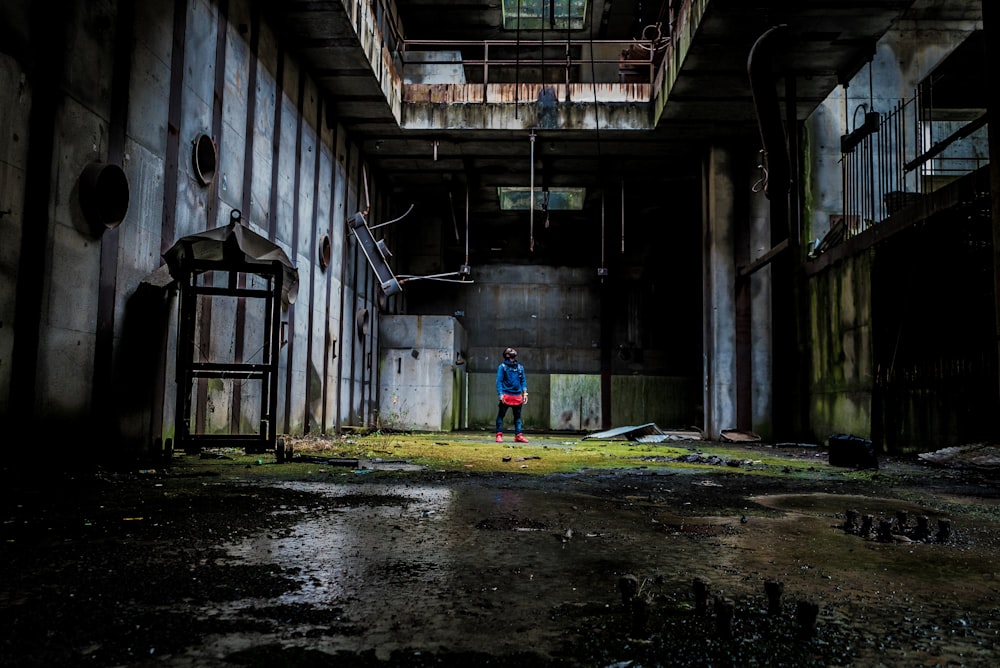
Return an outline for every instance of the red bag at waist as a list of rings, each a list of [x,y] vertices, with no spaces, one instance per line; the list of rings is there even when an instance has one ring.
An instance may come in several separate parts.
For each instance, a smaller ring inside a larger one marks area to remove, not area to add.
[[[519,395],[502,394],[501,399],[502,403],[506,405],[513,406],[521,405],[523,403],[523,399],[522,395],[518,394]]]

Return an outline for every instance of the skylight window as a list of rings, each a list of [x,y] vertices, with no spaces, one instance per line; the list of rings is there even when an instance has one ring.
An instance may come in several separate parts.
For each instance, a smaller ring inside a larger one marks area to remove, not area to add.
[[[588,0],[502,0],[503,18],[503,28],[507,30],[582,30],[584,26]]]
[[[587,189],[581,187],[534,189],[534,210],[541,211],[566,210],[582,210]],[[528,210],[531,199],[531,187],[499,187],[498,192],[501,210]]]

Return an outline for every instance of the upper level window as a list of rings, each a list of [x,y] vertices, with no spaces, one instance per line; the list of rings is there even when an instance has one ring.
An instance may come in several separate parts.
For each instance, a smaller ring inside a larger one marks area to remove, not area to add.
[[[580,30],[584,28],[588,0],[502,0],[503,16],[503,28],[509,30]]]

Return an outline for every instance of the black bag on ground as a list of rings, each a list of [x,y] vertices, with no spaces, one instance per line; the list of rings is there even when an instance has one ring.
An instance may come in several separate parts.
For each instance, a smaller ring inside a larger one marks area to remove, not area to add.
[[[838,434],[830,437],[828,442],[829,450],[829,464],[833,466],[850,467],[861,469],[879,469],[878,460],[871,440],[852,435]]]

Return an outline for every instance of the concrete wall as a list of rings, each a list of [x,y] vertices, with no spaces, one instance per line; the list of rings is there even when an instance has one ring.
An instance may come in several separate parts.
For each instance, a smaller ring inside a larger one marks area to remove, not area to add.
[[[451,316],[385,315],[379,319],[381,342],[379,361],[380,402],[379,423],[385,427],[430,431],[450,431],[464,427],[464,411],[467,385],[463,352],[467,347],[467,335],[460,323]]]
[[[918,83],[982,22],[964,17],[939,17],[922,22],[902,21],[878,44],[870,67],[863,67],[846,86],[836,89],[805,122],[805,242],[818,241],[829,231],[831,222],[842,215],[840,136],[854,130],[864,111],[890,112],[897,103],[912,96]],[[873,400],[876,359],[873,350],[873,315],[871,279],[873,254],[869,252],[832,265],[808,281],[809,310],[808,333],[811,360],[809,418],[815,438],[822,443],[832,434],[847,433],[870,438],[873,434]]]
[[[871,286],[867,278],[871,272],[871,254],[864,254],[841,263],[830,271],[816,277],[809,285],[810,304],[809,331],[811,336],[810,385],[810,420],[814,434],[823,443],[831,434],[846,433],[868,438],[871,434],[873,376]]]
[[[28,158],[30,101],[32,97],[31,85],[21,65],[12,57],[0,53],[0,91],[9,91],[9,97],[0,104],[0,128],[4,128],[0,140],[0,240],[0,342],[0,406],[8,406],[11,394],[12,360],[17,282],[19,274],[19,260],[24,220],[25,190]]]
[[[664,429],[700,427],[702,416],[699,403],[702,389],[701,383],[696,378],[632,375],[612,375],[610,380],[611,424],[617,427],[653,422]],[[529,401],[522,413],[525,431],[600,431],[603,406],[600,374],[557,374],[533,373],[528,369]],[[469,373],[469,428],[493,431],[497,407],[494,373]]]
[[[55,13],[27,0],[12,0],[0,10],[5,42],[0,59],[0,278],[0,417],[26,419],[66,432],[95,427],[104,440],[132,458],[155,458],[175,432],[176,293],[157,290],[143,280],[164,263],[161,254],[182,237],[226,224],[233,209],[241,210],[244,224],[284,249],[299,273],[299,299],[283,311],[278,390],[278,432],[328,431],[373,419],[377,411],[376,358],[378,326],[360,326],[357,314],[378,312],[376,287],[344,220],[359,205],[363,157],[354,141],[329,113],[319,87],[281,46],[275,33],[250,0],[231,0],[222,7],[208,0],[153,3],[68,1]],[[263,333],[262,314],[240,298],[207,300],[199,306],[196,346],[200,360],[260,362]],[[239,432],[259,425],[260,384],[213,380],[192,387],[194,424],[205,433]],[[128,210],[120,224],[98,229],[85,218],[78,197],[83,168],[95,161],[120,166],[128,180]],[[199,180],[192,157],[193,142],[202,133],[218,148],[215,169],[208,183]],[[318,247],[323,236],[330,238],[332,263],[320,268]],[[374,208],[384,204],[374,180],[368,185]]]
[[[465,285],[419,281],[406,284],[409,311],[455,315],[468,334],[468,346],[464,351],[468,369],[468,427],[493,431],[497,407],[495,375],[504,347],[515,346],[527,372],[531,399],[522,412],[526,430],[601,430],[605,412],[612,424],[654,422],[669,427],[700,425],[700,384],[698,343],[700,320],[686,308],[692,290],[699,290],[700,277],[688,271],[679,271],[687,285],[675,284],[669,267],[652,276],[620,276],[613,289],[603,285],[593,268],[491,263],[473,266],[471,281]],[[422,272],[443,271],[434,261],[433,235],[425,234],[407,245],[420,251],[416,257]],[[654,256],[655,243],[646,246]],[[664,326],[663,313],[670,314]],[[602,326],[602,317],[612,324]]]

